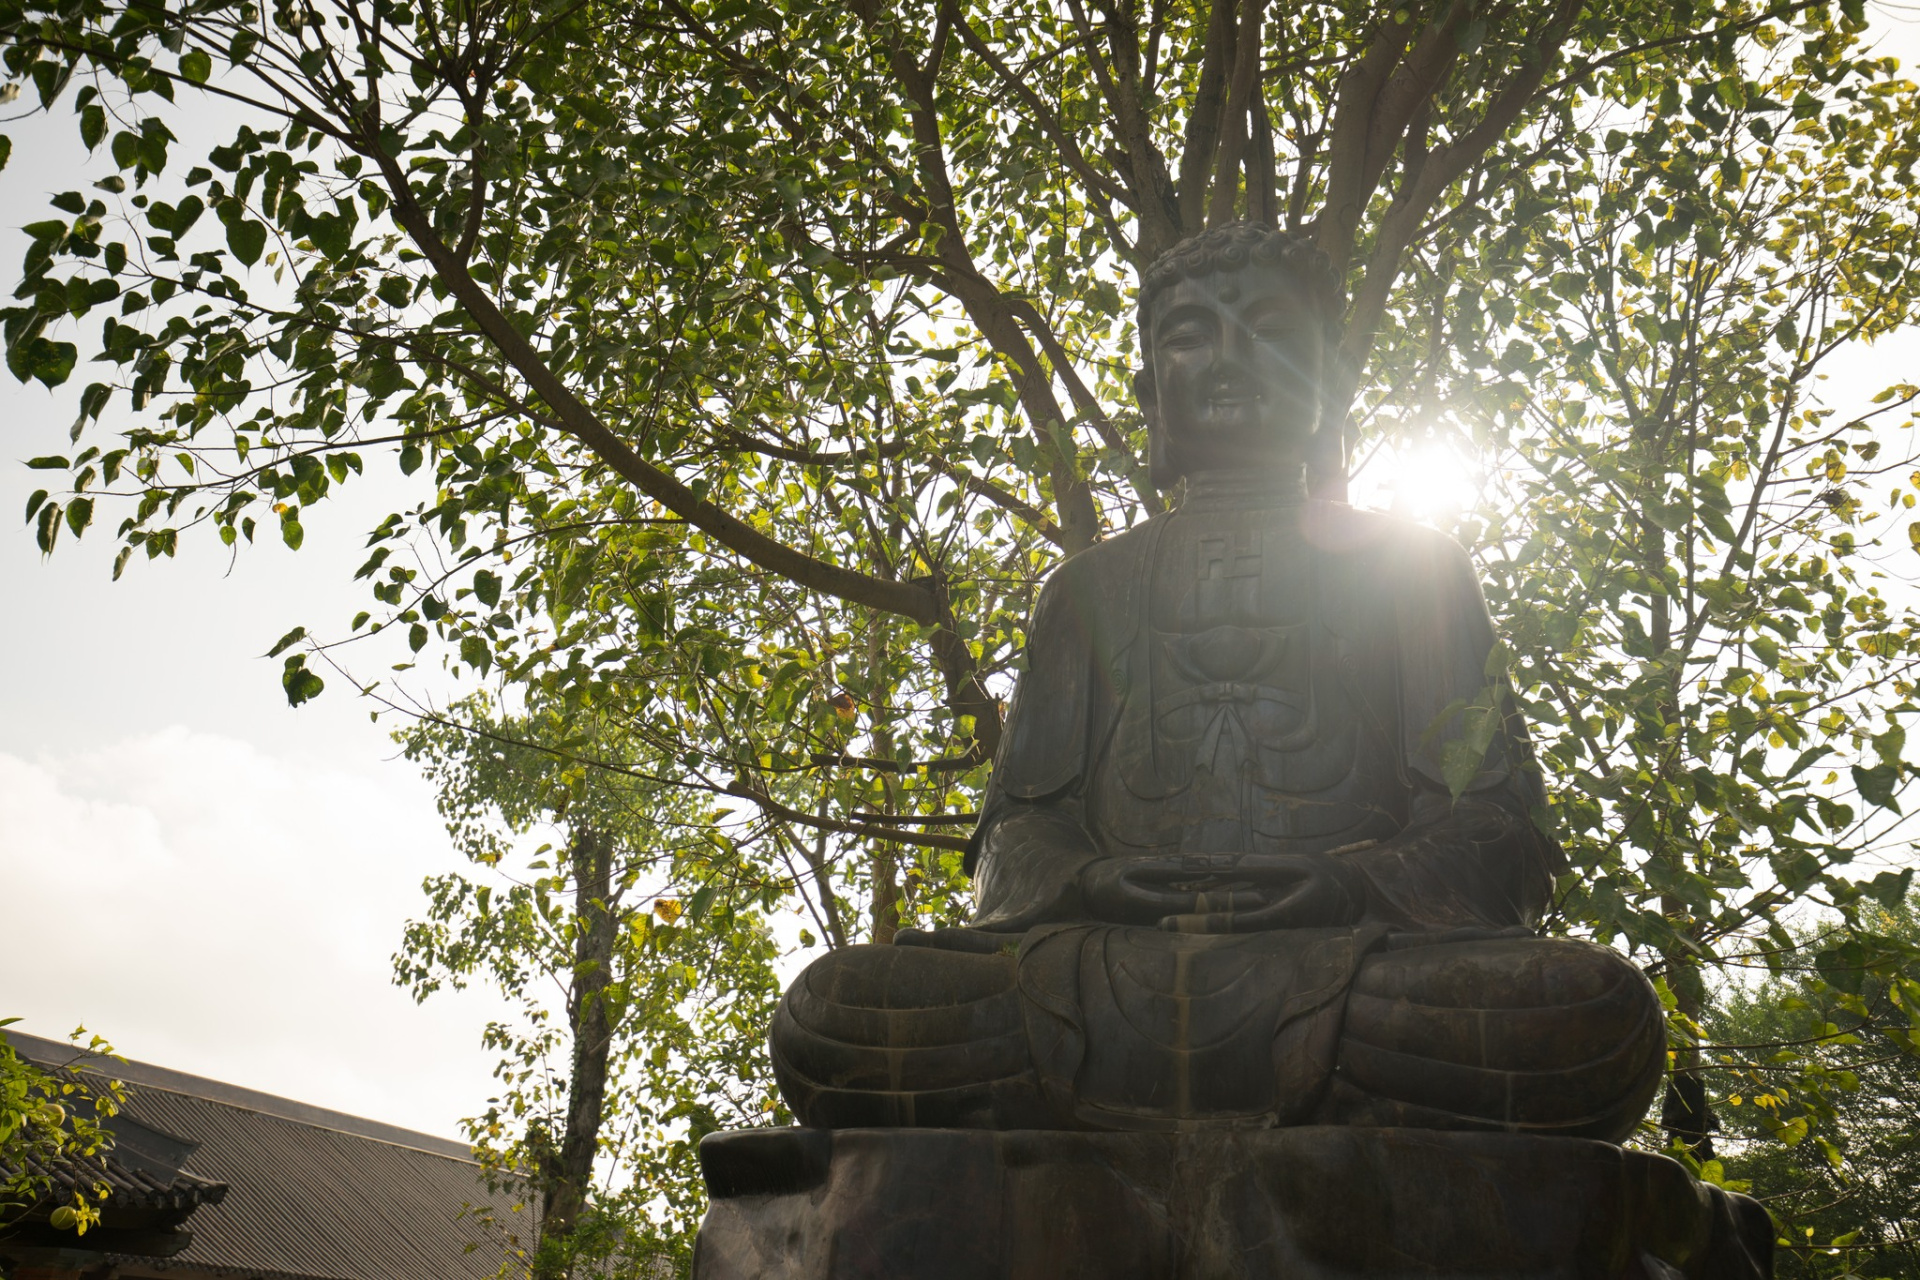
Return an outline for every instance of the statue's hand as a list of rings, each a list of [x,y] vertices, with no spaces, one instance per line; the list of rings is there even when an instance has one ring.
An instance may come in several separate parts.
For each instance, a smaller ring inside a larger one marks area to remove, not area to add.
[[[1175,932],[1225,933],[1346,925],[1358,922],[1366,910],[1367,898],[1364,874],[1357,867],[1326,854],[1250,854],[1233,857],[1231,868],[1218,873],[1223,892],[1202,893],[1194,909],[1168,914],[1158,921],[1160,927]]]
[[[1260,908],[1266,900],[1245,883],[1236,883],[1235,868],[1242,859],[1237,855],[1177,855],[1131,859],[1103,858],[1086,866],[1080,873],[1079,885],[1082,902],[1091,917],[1107,923],[1153,925],[1170,918],[1190,916],[1197,913],[1245,911]]]

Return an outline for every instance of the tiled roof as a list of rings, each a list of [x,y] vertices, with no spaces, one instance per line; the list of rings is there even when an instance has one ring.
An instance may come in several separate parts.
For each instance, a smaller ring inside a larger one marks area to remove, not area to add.
[[[208,1187],[224,1184],[225,1196],[204,1192],[186,1224],[194,1240],[175,1256],[148,1266],[240,1277],[276,1277],[309,1280],[483,1280],[501,1267],[506,1237],[470,1210],[482,1210],[530,1245],[534,1234],[533,1214],[509,1194],[488,1191],[466,1145],[145,1064],[88,1058],[66,1045],[10,1032],[5,1033],[23,1057],[119,1078],[130,1087],[125,1117],[150,1132],[187,1141],[182,1173]],[[168,1194],[157,1187],[139,1194]]]
[[[36,1160],[28,1160],[26,1172],[36,1178],[44,1177],[55,1190],[51,1200],[64,1203],[73,1189],[84,1189],[89,1193],[100,1182],[110,1187],[109,1201],[115,1210],[134,1209],[179,1220],[202,1206],[219,1203],[227,1193],[226,1185],[182,1171],[170,1175],[152,1172],[119,1158],[117,1152],[107,1151],[93,1157],[74,1158],[52,1165]],[[0,1160],[0,1181],[6,1181],[19,1170]]]

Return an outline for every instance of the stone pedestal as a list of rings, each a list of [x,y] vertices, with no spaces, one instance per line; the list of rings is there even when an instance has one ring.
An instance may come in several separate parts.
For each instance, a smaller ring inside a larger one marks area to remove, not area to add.
[[[768,1129],[711,1135],[699,1150],[712,1202],[695,1251],[694,1280],[1349,1280],[1427,1277],[1498,1280],[1758,1280],[1771,1276],[1772,1225],[1757,1202],[1697,1183],[1676,1162],[1594,1141],[1401,1129],[1308,1127],[1233,1133],[1106,1134],[1030,1131]]]

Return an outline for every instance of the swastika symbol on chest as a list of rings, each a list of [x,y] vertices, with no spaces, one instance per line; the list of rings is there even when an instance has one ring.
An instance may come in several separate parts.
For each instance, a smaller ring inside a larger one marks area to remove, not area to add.
[[[1196,542],[1197,560],[1196,581],[1193,598],[1198,622],[1222,622],[1232,615],[1246,613],[1255,607],[1264,568],[1262,530],[1244,530],[1203,536]]]

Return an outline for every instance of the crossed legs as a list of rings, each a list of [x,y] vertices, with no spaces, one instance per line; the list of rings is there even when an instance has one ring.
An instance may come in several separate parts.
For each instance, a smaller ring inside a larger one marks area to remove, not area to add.
[[[1577,940],[1520,938],[1404,947],[1368,955],[1354,975],[1314,1119],[1324,1123],[1509,1131],[1618,1140],[1631,1131],[1652,1098],[1665,1066],[1664,1019],[1647,979],[1616,952]],[[776,1015],[770,1039],[782,1095],[804,1124],[821,1127],[1079,1128],[1045,1098],[1031,1059],[1015,957],[911,947],[863,946],[835,952],[816,962],[793,984]]]

